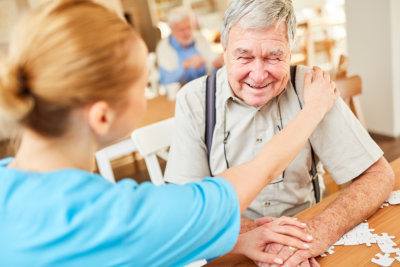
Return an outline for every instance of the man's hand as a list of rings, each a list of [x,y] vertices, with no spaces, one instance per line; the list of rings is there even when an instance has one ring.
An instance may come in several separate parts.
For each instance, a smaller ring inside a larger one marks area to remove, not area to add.
[[[342,190],[340,195],[321,213],[311,220],[306,222],[307,226],[306,231],[314,237],[309,250],[298,250],[293,253],[288,247],[283,247],[280,245],[272,244],[268,248],[268,252],[275,253],[279,252],[279,256],[286,259],[284,266],[296,266],[310,258],[321,254],[332,244],[344,234],[365,219],[372,215],[389,195],[393,187],[394,179],[393,171],[383,156],[381,158],[361,174],[361,175],[354,179],[350,185]],[[374,198],[370,198],[371,194],[374,194]]]
[[[303,267],[314,266],[319,266],[314,258],[322,254],[328,249],[330,244],[323,238],[329,234],[325,231],[329,231],[324,226],[317,222],[317,218],[306,222],[307,225],[306,232],[313,236],[313,239],[311,243],[309,243],[310,247],[308,250],[294,250],[294,249],[284,245],[275,243],[270,245],[267,249],[266,253],[278,254],[278,256],[284,260],[284,266],[299,266]],[[259,264],[260,267],[264,267],[269,266],[265,265]],[[276,267],[280,265],[268,265],[271,267]]]
[[[240,234],[245,233],[252,230],[256,228],[261,225],[256,225],[254,221],[243,216],[241,216],[240,233]],[[272,219],[269,221],[268,222],[272,221]],[[273,217],[269,217],[267,218],[271,218]]]
[[[182,62],[182,66],[186,69],[191,68],[197,69],[204,66],[205,65],[205,61],[203,57],[199,55],[195,55],[190,58]]]
[[[240,235],[237,243],[231,253],[244,254],[249,258],[258,261],[273,264],[282,264],[284,259],[277,257],[276,253],[268,253],[264,251],[269,243],[274,243],[278,242],[285,245],[297,248],[301,250],[310,248],[306,242],[310,242],[312,238],[303,230],[306,226],[305,224],[300,222],[295,219],[287,217],[282,217],[278,219],[267,217],[259,220],[257,224],[260,225],[260,220],[265,223],[264,224],[250,231]]]

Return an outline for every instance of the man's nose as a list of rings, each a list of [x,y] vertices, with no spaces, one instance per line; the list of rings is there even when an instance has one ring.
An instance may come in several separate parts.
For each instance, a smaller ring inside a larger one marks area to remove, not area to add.
[[[263,60],[257,60],[259,59],[255,60],[250,73],[249,76],[256,84],[257,85],[262,85],[267,77],[268,77],[268,73],[266,68],[265,63]]]
[[[191,29],[186,29],[184,32],[184,36],[188,38],[191,37],[192,32]]]

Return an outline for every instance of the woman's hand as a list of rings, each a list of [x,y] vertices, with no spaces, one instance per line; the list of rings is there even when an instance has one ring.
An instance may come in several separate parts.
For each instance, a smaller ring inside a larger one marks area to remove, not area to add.
[[[318,67],[313,67],[314,73],[314,80],[313,77],[313,72],[310,70],[307,72],[304,78],[303,94],[304,104],[304,108],[311,108],[315,112],[319,112],[323,116],[332,108],[336,100],[340,95],[339,91],[336,87],[335,82],[331,81],[329,74]]]
[[[238,254],[243,254],[253,260],[273,264],[283,264],[283,259],[274,254],[264,252],[269,243],[277,243],[301,249],[306,249],[310,248],[308,244],[313,238],[303,231],[305,229],[306,225],[292,218],[286,217],[276,218],[267,217],[256,220],[255,223],[259,226],[253,230],[240,235],[234,249],[230,252]]]

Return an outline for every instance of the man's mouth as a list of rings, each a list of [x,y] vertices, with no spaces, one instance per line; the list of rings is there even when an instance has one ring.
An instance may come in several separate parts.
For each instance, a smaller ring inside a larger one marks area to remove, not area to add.
[[[263,89],[267,87],[270,83],[262,84],[259,85],[255,84],[250,84],[245,82],[245,84],[254,89]]]

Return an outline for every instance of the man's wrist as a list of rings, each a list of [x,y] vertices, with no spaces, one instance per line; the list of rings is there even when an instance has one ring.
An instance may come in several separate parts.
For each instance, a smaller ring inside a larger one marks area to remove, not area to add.
[[[182,66],[184,69],[188,69],[189,68],[189,64],[187,60],[186,60],[182,62]]]
[[[313,236],[313,240],[318,242],[320,246],[322,246],[324,250],[328,249],[336,240],[340,238],[341,235],[338,232],[338,230],[334,223],[332,220],[325,220],[327,216],[323,216],[319,215],[304,223],[308,224],[307,225],[307,231]]]
[[[241,216],[241,224],[240,233],[244,233],[252,230],[256,228],[257,227],[255,223],[251,220],[243,216]]]

